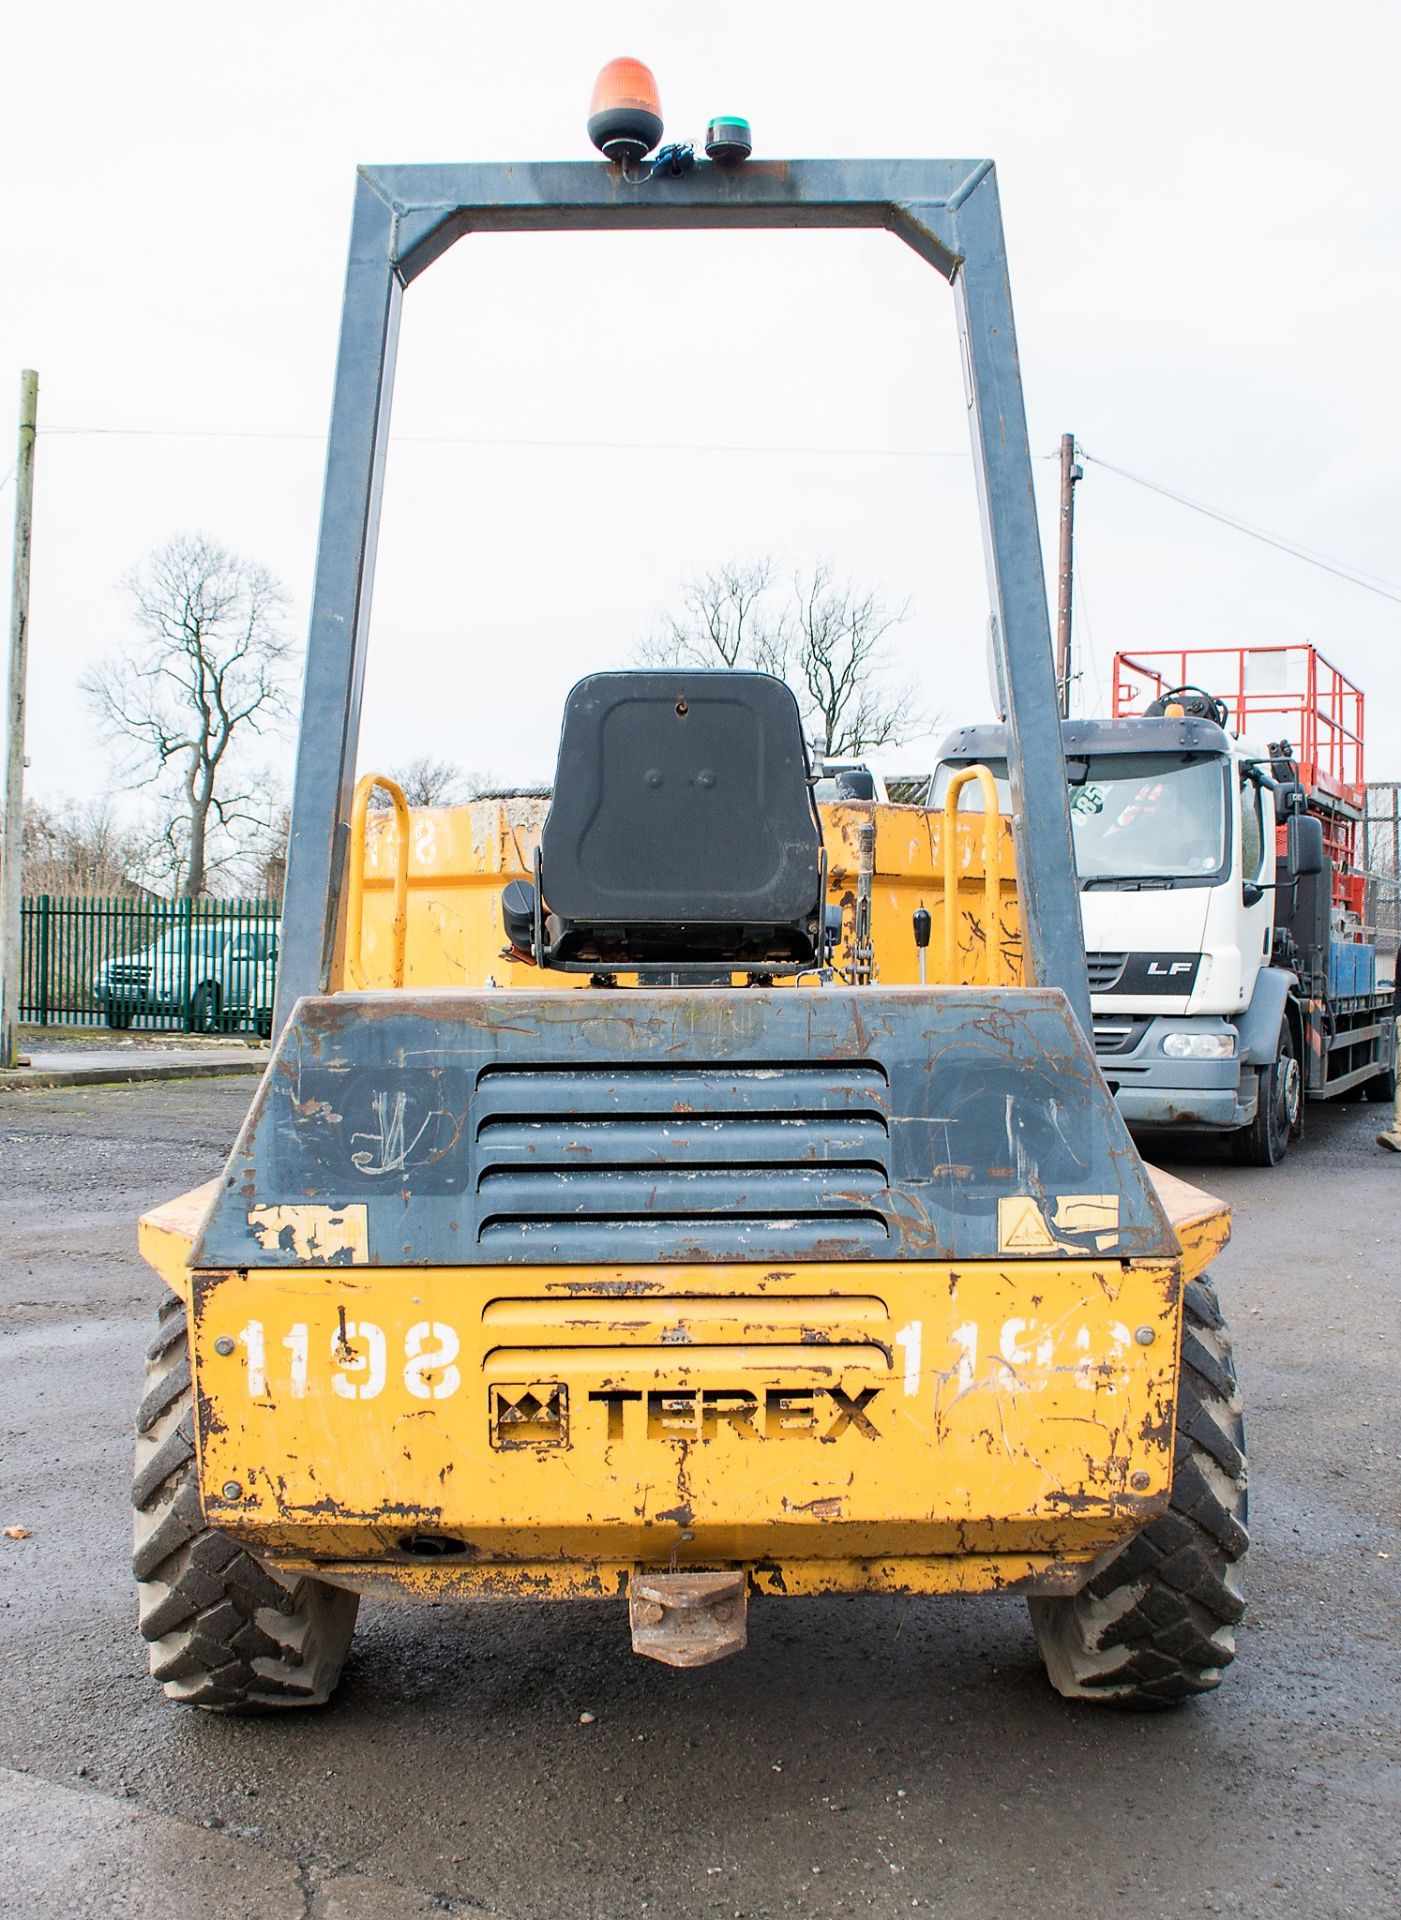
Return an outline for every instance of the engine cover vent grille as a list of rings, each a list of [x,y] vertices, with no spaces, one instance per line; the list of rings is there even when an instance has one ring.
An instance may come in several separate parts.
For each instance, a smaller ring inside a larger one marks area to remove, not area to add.
[[[889,1190],[890,1119],[886,1073],[873,1063],[804,1062],[759,1066],[573,1067],[558,1065],[488,1067],[479,1077],[472,1110],[479,1244],[504,1256],[568,1257],[606,1223],[624,1261],[632,1246],[654,1243],[659,1228],[679,1233],[689,1252],[729,1252],[749,1235],[769,1246],[810,1243],[816,1224],[850,1251],[880,1251],[890,1239],[884,1204]]]
[[[850,987],[834,982],[821,988],[404,990],[304,998],[280,1038],[191,1256],[196,1270],[312,1267],[560,1268],[528,1293],[615,1281],[632,1270],[643,1294],[673,1292],[661,1267],[761,1264],[765,1284],[787,1296],[808,1268],[841,1289],[840,1264],[977,1260],[1178,1258],[1178,1245],[1064,994],[1048,989]]]

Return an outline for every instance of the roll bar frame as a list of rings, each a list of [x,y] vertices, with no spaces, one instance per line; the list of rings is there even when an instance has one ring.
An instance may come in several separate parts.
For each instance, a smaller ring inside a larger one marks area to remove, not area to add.
[[[1090,1013],[1041,550],[995,168],[990,160],[868,160],[751,161],[735,168],[699,161],[685,174],[626,172],[607,162],[382,166],[358,170],[333,402],[292,814],[274,1031],[280,1033],[299,997],[327,992],[346,907],[346,872],[376,548],[402,297],[406,288],[457,241],[472,233],[760,228],[888,230],[929,263],[953,287],[992,608],[993,645],[1006,702],[1019,900],[1026,958],[1033,983],[1061,988],[1087,1035]]]

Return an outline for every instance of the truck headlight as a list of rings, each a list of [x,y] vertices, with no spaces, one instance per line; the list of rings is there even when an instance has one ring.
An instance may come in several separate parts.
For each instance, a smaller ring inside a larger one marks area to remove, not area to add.
[[[1179,1059],[1211,1060],[1235,1057],[1237,1036],[1234,1031],[1200,1032],[1179,1031],[1170,1033],[1163,1038],[1162,1052],[1169,1057]]]

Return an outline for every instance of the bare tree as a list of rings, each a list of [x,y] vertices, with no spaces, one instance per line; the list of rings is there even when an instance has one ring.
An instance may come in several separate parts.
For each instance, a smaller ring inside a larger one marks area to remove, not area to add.
[[[266,824],[253,838],[247,852],[251,884],[256,897],[281,903],[284,894],[292,809],[284,798],[275,798]]]
[[[773,565],[767,558],[728,561],[708,573],[687,579],[680,588],[680,612],[665,611],[656,630],[637,649],[638,664],[660,667],[737,668],[775,672],[782,678],[784,638],[781,622],[769,613],[768,598],[773,580]]]
[[[795,577],[789,602],[775,610],[773,603],[775,572],[771,560],[729,561],[682,583],[679,612],[665,612],[657,628],[635,651],[640,665],[760,670],[787,680],[797,698],[809,736],[825,755],[839,758],[909,739],[925,726],[912,686],[891,684],[887,635],[908,616],[908,606],[891,607],[876,593],[838,581],[829,562],[820,560],[808,574]]]
[[[836,580],[829,562],[819,561],[806,576],[797,576],[787,625],[785,656],[813,742],[834,759],[858,755],[872,748],[898,744],[924,729],[913,683],[890,684],[886,635],[908,616],[908,603],[893,609],[876,594]]]
[[[449,759],[420,755],[390,773],[400,787],[410,807],[421,808],[460,805],[476,796],[483,784],[482,776]],[[391,804],[383,789],[375,788],[370,797],[370,808],[383,808]]]
[[[126,894],[138,883],[146,851],[141,831],[119,821],[108,798],[80,802],[70,800],[56,805],[36,800],[26,803],[23,827],[23,856],[26,890],[33,893],[60,896]]]
[[[211,842],[216,831],[231,834],[266,824],[266,783],[248,764],[247,738],[281,722],[287,710],[286,684],[291,650],[279,624],[289,598],[270,571],[198,534],[176,536],[123,580],[133,599],[140,639],[103,660],[81,683],[105,732],[126,746],[126,772],[139,786],[171,779],[180,794],[180,810],[165,836],[169,861],[179,872],[179,893],[192,899],[206,891],[213,865]]]

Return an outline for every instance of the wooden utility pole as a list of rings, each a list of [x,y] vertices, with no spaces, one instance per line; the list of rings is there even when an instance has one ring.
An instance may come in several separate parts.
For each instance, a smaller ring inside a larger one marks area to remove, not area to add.
[[[1071,685],[1071,642],[1073,579],[1074,490],[1084,471],[1075,458],[1075,443],[1073,434],[1064,434],[1060,446],[1060,484],[1058,606],[1056,645],[1056,675],[1062,717],[1068,717]]]
[[[18,1016],[21,985],[22,848],[29,583],[38,382],[37,371],[25,370],[21,375],[12,576],[6,743],[6,775],[2,866],[0,870],[0,1068],[13,1068],[18,1062]]]

